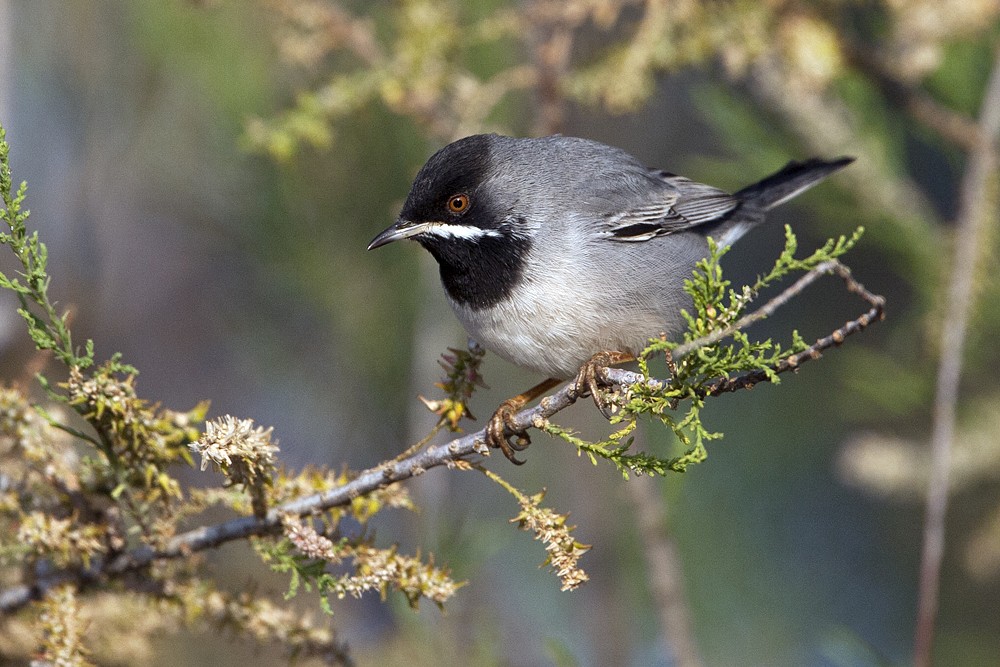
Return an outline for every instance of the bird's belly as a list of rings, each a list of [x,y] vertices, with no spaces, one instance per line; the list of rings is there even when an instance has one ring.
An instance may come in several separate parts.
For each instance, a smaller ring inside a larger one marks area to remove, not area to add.
[[[528,293],[515,300],[477,311],[452,301],[453,309],[471,337],[488,349],[514,364],[553,378],[568,379],[575,376],[583,364],[600,351],[617,351],[635,354],[642,350],[649,338],[665,330],[661,314],[631,310],[629,319],[621,317],[622,313],[611,312],[577,296],[573,299],[559,299],[548,295],[538,296]]]

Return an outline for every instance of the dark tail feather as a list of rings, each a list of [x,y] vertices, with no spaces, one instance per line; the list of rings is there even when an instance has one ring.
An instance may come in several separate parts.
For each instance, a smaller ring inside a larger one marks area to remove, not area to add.
[[[854,161],[854,157],[841,157],[829,161],[815,158],[800,162],[791,161],[779,171],[768,177],[735,193],[739,199],[755,203],[765,211],[775,207],[800,194],[835,172]]]

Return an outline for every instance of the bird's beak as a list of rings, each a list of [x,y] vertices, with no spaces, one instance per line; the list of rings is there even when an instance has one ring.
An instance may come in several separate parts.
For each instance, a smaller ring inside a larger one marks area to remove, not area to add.
[[[397,222],[377,235],[369,244],[368,251],[398,240],[405,239],[418,235],[426,231],[430,227],[432,223],[416,223],[401,218]]]

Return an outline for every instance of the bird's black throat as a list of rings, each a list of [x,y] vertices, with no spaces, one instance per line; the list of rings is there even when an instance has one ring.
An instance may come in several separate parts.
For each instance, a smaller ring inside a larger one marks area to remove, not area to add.
[[[449,296],[456,302],[476,310],[492,307],[510,296],[520,280],[531,244],[531,240],[523,236],[505,234],[501,236],[485,236],[473,239],[443,238],[428,235],[417,239],[437,260],[443,285]]]

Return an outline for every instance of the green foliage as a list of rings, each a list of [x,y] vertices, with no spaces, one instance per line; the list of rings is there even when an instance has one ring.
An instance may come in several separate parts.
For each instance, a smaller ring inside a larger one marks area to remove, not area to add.
[[[12,179],[9,158],[9,145],[6,141],[6,130],[0,126],[0,197],[3,203],[0,218],[10,231],[0,231],[0,243],[9,247],[22,267],[17,276],[8,276],[0,271],[0,288],[11,290],[21,303],[18,312],[26,321],[29,334],[39,350],[49,350],[68,367],[86,368],[94,363],[93,341],[87,341],[83,353],[74,348],[68,325],[70,312],[58,313],[48,296],[49,278],[47,271],[48,249],[39,239],[37,231],[29,234],[25,225],[31,211],[23,208],[27,193],[27,183],[22,181],[16,192],[12,192]]]
[[[291,541],[285,539],[276,541],[255,540],[254,544],[262,559],[269,564],[273,571],[290,576],[288,589],[284,598],[289,599],[296,596],[302,588],[310,592],[315,588],[321,596],[321,606],[326,613],[333,614],[327,594],[332,593],[336,586],[336,577],[326,572],[327,561],[320,558],[312,558],[296,551]]]
[[[279,46],[292,66],[308,70],[324,58],[338,66],[314,88],[296,91],[295,106],[271,118],[252,118],[247,124],[243,142],[249,147],[265,151],[278,161],[290,160],[303,144],[326,148],[336,139],[337,124],[378,104],[397,114],[416,120],[430,134],[449,137],[457,128],[481,126],[508,93],[526,88],[532,81],[522,68],[503,69],[502,65],[515,66],[516,50],[507,47],[520,28],[517,15],[504,9],[481,17],[478,8],[465,8],[454,2],[435,0],[410,0],[385,7],[375,6],[356,15],[339,6],[312,6],[309,19],[304,19],[293,3],[276,4],[277,22],[282,25]],[[349,38],[331,41],[327,35],[331,29]],[[483,57],[484,51],[499,57]]]
[[[68,370],[67,381],[53,384],[38,376],[54,407],[32,406],[18,390],[0,387],[0,460],[5,464],[0,504],[0,564],[27,573],[61,568],[70,573],[104,565],[128,548],[162,550],[178,532],[180,522],[217,503],[262,519],[272,505],[347,484],[357,475],[307,469],[295,475],[279,467],[271,430],[227,415],[200,429],[209,407],[206,401],[185,412],[170,411],[141,398],[135,390],[138,371],[115,354],[105,362],[95,363],[94,344],[88,340],[82,352],[73,346],[67,313],[60,313],[48,294],[47,251],[37,232],[27,233],[26,184],[13,191],[8,146],[0,126],[0,216],[9,231],[0,232],[0,243],[9,247],[22,267],[15,276],[0,274],[0,286],[17,294],[30,337],[38,349],[49,353]],[[260,549],[276,570],[291,574],[290,595],[303,586],[318,590],[328,611],[330,598],[399,590],[414,607],[424,597],[441,606],[461,586],[432,561],[373,546],[368,537],[332,541],[309,526],[285,517],[285,539]],[[173,598],[178,614],[204,614],[261,640],[281,641],[298,652],[342,656],[332,639],[285,613],[286,622],[271,625],[263,617],[276,618],[276,610],[260,599],[229,599],[215,591],[213,604],[197,601],[196,558],[151,564],[144,572],[151,598]],[[53,590],[64,602],[41,610],[45,655],[60,664],[87,664],[72,575],[66,575],[69,586]],[[386,484],[322,515],[329,531],[334,534],[346,516],[363,525],[385,507],[414,507],[403,486]],[[463,404],[479,379],[476,371],[483,351],[457,352],[450,365],[451,379],[444,387],[453,401],[456,422],[464,412]],[[193,465],[192,450],[201,455],[203,470],[211,462],[240,493],[225,489],[201,489],[186,493],[173,469]],[[67,424],[68,409],[83,419],[82,428]],[[350,567],[350,573],[335,575],[327,566]]]
[[[59,480],[63,485],[121,503],[124,512],[144,538],[155,541],[166,539],[173,531],[169,520],[182,494],[180,484],[168,469],[175,464],[191,465],[191,457],[187,446],[198,434],[197,426],[207,413],[207,402],[183,413],[163,409],[140,398],[135,391],[136,368],[123,362],[118,354],[96,366],[93,342],[88,340],[81,351],[73,344],[68,312],[61,312],[49,296],[48,252],[37,231],[27,232],[26,183],[13,192],[9,151],[4,129],[0,126],[0,218],[7,228],[0,232],[0,244],[7,246],[21,266],[16,275],[0,274],[0,287],[15,293],[30,336],[38,349],[49,353],[68,370],[68,381],[52,386],[42,375],[39,380],[51,398],[70,407],[89,425],[89,433],[70,426],[40,406],[32,409],[55,427],[91,448],[98,456],[85,455],[76,467],[59,466],[65,477]],[[123,527],[72,529],[62,524],[57,509],[64,501],[57,494],[49,494],[39,513],[24,522],[39,556],[62,550],[61,562],[87,562],[93,553],[108,550],[108,544],[118,542]],[[75,539],[87,533],[91,539]]]
[[[291,66],[310,74],[319,62],[328,65],[315,85],[296,91],[294,105],[270,118],[255,118],[246,124],[245,143],[283,161],[292,158],[303,144],[328,148],[342,125],[377,104],[419,124],[427,134],[439,139],[450,139],[497,126],[505,106],[524,101],[533,88],[553,87],[544,95],[601,107],[616,113],[635,111],[653,95],[659,73],[707,63],[723,48],[734,62],[745,63],[765,52],[770,44],[763,37],[781,17],[773,8],[750,2],[733,3],[722,13],[708,3],[691,3],[679,12],[651,3],[638,17],[617,3],[574,0],[545,0],[517,8],[502,2],[464,4],[448,0],[409,0],[389,5],[348,6],[299,0],[273,4],[280,49]],[[607,46],[587,62],[559,62],[560,41],[567,38],[567,52],[579,26],[588,26]],[[814,42],[828,44],[828,31],[813,29]],[[825,72],[833,56],[821,53]],[[692,32],[692,23],[702,27]]]
[[[801,259],[794,256],[798,248],[798,242],[790,227],[785,227],[786,244],[782,252],[769,273],[762,277],[758,277],[757,281],[750,289],[755,295],[771,284],[794,272],[806,272],[814,269],[823,263],[837,259],[849,251],[860,239],[864,232],[864,228],[859,227],[849,237],[841,235],[836,239],[828,239],[823,246],[817,249],[809,256]],[[710,240],[710,245],[715,245]]]
[[[780,382],[775,368],[784,360],[809,348],[797,331],[791,332],[789,342],[783,345],[770,339],[756,340],[743,331],[743,327],[765,316],[765,311],[747,315],[749,305],[761,292],[793,274],[809,272],[840,257],[854,246],[864,231],[860,228],[851,235],[829,240],[808,256],[796,258],[797,240],[790,227],[786,227],[785,246],[771,269],[752,284],[737,290],[724,278],[720,261],[729,247],[721,248],[709,240],[710,256],[698,263],[691,279],[685,281],[685,291],[692,297],[692,310],[682,312],[688,326],[680,343],[657,338],[643,351],[638,360],[639,372],[646,378],[655,377],[649,363],[658,356],[665,357],[670,374],[668,382],[646,381],[619,388],[608,398],[612,403],[612,423],[624,425],[601,442],[589,442],[554,424],[546,423],[545,430],[573,445],[595,463],[600,459],[609,460],[626,478],[631,474],[665,475],[667,471],[684,472],[689,465],[703,461],[707,455],[705,443],[723,436],[706,428],[700,413],[717,380],[762,371],[769,382]],[[633,442],[631,435],[641,417],[662,422],[674,433],[684,451],[676,457],[668,458],[643,452],[630,452]]]
[[[350,540],[344,537],[331,539],[319,533],[309,524],[286,517],[283,523],[285,539],[275,540],[255,539],[257,550],[274,571],[291,575],[286,598],[294,597],[303,588],[308,591],[315,590],[320,596],[321,606],[327,613],[332,614],[331,598],[342,599],[348,596],[359,598],[367,591],[376,591],[384,601],[389,592],[394,590],[400,592],[412,607],[416,607],[422,598],[428,598],[440,607],[464,584],[453,581],[447,569],[435,567],[432,556],[426,564],[418,558],[400,554],[395,547],[380,549],[372,546],[363,540]],[[352,572],[337,575],[328,568],[347,565]]]
[[[696,106],[729,135],[720,141],[744,168],[787,160],[788,154],[846,149],[864,158],[849,173],[852,219],[867,225],[884,251],[878,258],[924,300],[902,332],[891,363],[873,356],[844,366],[869,406],[851,405],[852,419],[878,407],[880,419],[926,413],[934,383],[926,372],[928,344],[912,341],[928,330],[927,306],[940,307],[941,262],[951,229],[923,199],[945,200],[951,174],[927,163],[951,160],[957,172],[964,150],[943,132],[915,117],[906,95],[952,122],[977,114],[997,35],[995,3],[970,3],[968,12],[911,2],[850,5],[783,3],[685,3],[665,12],[663,3],[552,2],[460,4],[450,0],[407,0],[389,5],[288,0],[267,1],[267,9],[285,20],[258,22],[277,37],[281,52],[297,71],[278,73],[295,88],[277,94],[296,105],[276,117],[249,121],[245,142],[287,161],[303,143],[326,148],[362,116],[390,148],[380,154],[400,156],[400,132],[369,121],[376,106],[418,126],[435,141],[503,126],[550,132],[559,122],[504,113],[531,98],[556,107],[573,100],[615,112],[641,108],[665,72],[696,66],[703,76],[739,86]],[[25,574],[56,565],[72,572],[142,541],[163,541],[178,520],[217,502],[242,514],[347,483],[354,473],[288,472],[267,462],[220,461],[231,487],[182,493],[169,466],[190,464],[187,447],[205,408],[173,414],[138,398],[135,389],[136,370],[115,357],[100,365],[91,342],[73,345],[67,313],[49,300],[46,246],[26,231],[25,186],[13,187],[4,143],[0,181],[6,230],[0,236],[21,264],[20,270],[0,277],[0,286],[15,292],[32,341],[72,371],[69,383],[45,387],[60,404],[43,411],[13,389],[0,388],[0,450],[4,479],[0,489],[0,535],[0,556]],[[593,461],[608,460],[623,474],[664,474],[704,459],[706,441],[718,436],[702,423],[702,408],[719,379],[757,372],[777,382],[776,365],[808,344],[794,331],[781,344],[751,339],[738,325],[758,291],[809,267],[796,264],[793,245],[757,283],[735,290],[723,280],[715,253],[694,278],[688,335],[677,345],[655,340],[639,362],[647,374],[660,354],[668,360],[669,383],[626,386],[612,397],[618,431],[593,444],[552,423],[544,428],[571,442]],[[178,6],[144,0],[136,5],[137,29],[148,51],[169,54],[155,65],[159,74],[176,68],[203,80],[234,118],[244,119],[246,98],[268,96],[263,61],[230,76],[212,64],[246,61],[242,30],[212,30],[201,2]],[[192,584],[186,610],[215,606],[204,615],[255,633],[271,620],[263,635],[283,642],[295,621],[242,598],[213,602]],[[36,657],[52,662],[86,661],[83,632],[68,631],[79,604],[54,588]],[[541,495],[518,494],[518,524],[567,558],[583,546],[561,534],[566,518],[540,506]],[[473,387],[461,356],[455,354],[437,411],[443,427],[458,428]],[[662,421],[677,434],[684,454],[671,458],[631,450],[638,418]],[[298,583],[329,577],[325,591],[337,593],[329,560],[307,556],[308,541],[285,539],[285,547],[303,559]],[[392,500],[374,492],[324,516],[328,534],[348,515],[364,522]],[[987,386],[994,356],[985,345],[970,368],[969,388]],[[999,300],[985,292],[979,336],[991,342]],[[895,79],[887,86],[852,50],[869,50]],[[232,27],[241,3],[209,3],[212,15]],[[300,270],[306,288],[327,299],[330,283]],[[317,242],[307,249],[324,272],[330,264],[330,247]],[[151,568],[149,588],[179,588],[158,568]],[[333,178],[308,163],[299,167],[326,184]],[[353,559],[340,540],[332,542],[338,558]],[[66,405],[83,417],[85,424],[72,427]],[[91,624],[95,606],[88,593],[84,617]],[[154,614],[134,614],[128,629]],[[337,150],[335,161],[357,163]],[[900,367],[899,347],[911,356]],[[836,257],[837,242],[823,252]]]

